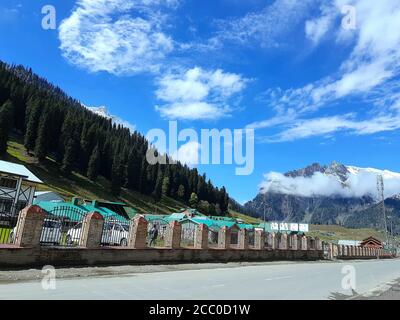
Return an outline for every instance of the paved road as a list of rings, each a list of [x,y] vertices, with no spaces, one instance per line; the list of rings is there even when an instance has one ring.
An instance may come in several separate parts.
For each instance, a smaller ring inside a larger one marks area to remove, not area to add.
[[[0,299],[150,299],[230,299],[327,299],[348,297],[355,293],[350,290],[344,290],[341,285],[344,275],[342,271],[344,266],[350,265],[354,267],[356,272],[356,293],[364,293],[390,281],[400,278],[400,260],[375,260],[373,261],[322,262],[279,264],[271,264],[252,266],[228,268],[195,270],[132,274],[122,276],[64,279],[57,279],[55,290],[43,290],[40,281],[24,282],[13,282],[0,285]]]

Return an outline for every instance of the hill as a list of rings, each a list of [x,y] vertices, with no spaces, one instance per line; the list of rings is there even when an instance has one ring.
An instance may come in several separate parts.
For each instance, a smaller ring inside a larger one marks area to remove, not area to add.
[[[88,109],[80,102],[69,96],[60,89],[34,73],[29,69],[19,66],[12,66],[0,61],[0,158],[8,157],[12,161],[21,161],[29,164],[34,172],[53,188],[65,196],[78,195],[84,197],[108,199],[119,199],[132,203],[137,207],[149,209],[159,202],[168,207],[180,207],[191,202],[199,205],[200,210],[207,214],[222,215],[228,213],[229,196],[224,187],[218,188],[204,174],[200,175],[196,169],[179,162],[174,162],[172,158],[155,150],[142,134],[119,123],[113,117],[102,115]],[[150,154],[159,161],[151,162],[147,161]]]
[[[152,213],[169,214],[172,212],[176,212],[183,208],[187,208],[187,204],[168,197],[163,197],[160,201],[156,201],[151,197],[123,188],[120,196],[116,197],[109,192],[110,188],[110,182],[101,177],[95,182],[94,182],[74,170],[70,176],[64,177],[58,165],[50,159],[46,159],[46,163],[39,163],[36,158],[28,155],[19,138],[13,135],[8,143],[7,154],[2,157],[2,159],[24,165],[43,181],[45,185],[39,186],[38,190],[48,190],[57,192],[68,202],[72,197],[76,196],[88,199],[96,199],[108,201],[124,201],[129,206],[135,209],[139,213]]]

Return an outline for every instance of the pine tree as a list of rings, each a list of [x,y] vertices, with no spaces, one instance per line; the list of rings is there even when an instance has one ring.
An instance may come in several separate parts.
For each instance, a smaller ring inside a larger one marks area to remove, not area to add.
[[[50,115],[49,108],[45,107],[40,117],[39,125],[36,142],[35,143],[35,147],[34,151],[35,155],[41,163],[46,157],[48,152],[48,144],[49,136],[48,132],[50,121]]]
[[[162,186],[162,196],[166,197],[169,196],[170,183],[169,179],[170,181],[169,177],[165,176],[163,179]]]
[[[162,195],[163,179],[163,173],[161,165],[159,165],[158,168],[157,178],[156,180],[155,187],[153,192],[153,196],[156,200],[160,200]]]
[[[178,189],[178,190],[177,194],[180,199],[184,199],[185,195],[185,187],[181,184]]]
[[[198,203],[198,199],[197,194],[193,192],[190,197],[189,202],[190,207],[195,208],[197,208]]]
[[[12,103],[9,99],[7,102],[3,104],[0,108],[0,155],[2,155],[6,153],[7,149],[7,142],[9,137],[9,133],[10,133],[13,126],[13,110],[14,108]]]
[[[38,100],[33,100],[31,105],[28,110],[26,130],[24,140],[24,145],[27,151],[29,152],[33,150],[34,150],[37,136],[37,130],[41,112],[41,108]]]
[[[141,193],[146,193],[146,189],[147,183],[146,175],[148,163],[145,157],[144,157],[142,161],[141,167],[140,178],[140,182],[139,189]]]
[[[65,145],[65,150],[61,168],[64,173],[64,174],[69,175],[71,172],[76,158],[77,152],[77,144],[74,138],[71,138],[67,143],[66,147]]]
[[[97,144],[93,151],[89,161],[87,175],[90,180],[95,181],[97,178],[99,173],[100,167],[100,152],[99,147]]]
[[[126,177],[125,186],[134,190],[139,190],[140,180],[140,172],[141,170],[140,165],[141,165],[139,157],[135,149],[132,148],[129,153],[127,162],[126,171]]]
[[[122,177],[122,167],[121,160],[119,155],[115,155],[112,167],[111,187],[111,191],[114,196],[119,196],[121,192],[122,180],[121,175]]]
[[[207,214],[209,214],[210,208],[209,209],[210,205],[209,202],[204,200],[200,200],[198,206],[198,211],[199,209],[202,213]]]

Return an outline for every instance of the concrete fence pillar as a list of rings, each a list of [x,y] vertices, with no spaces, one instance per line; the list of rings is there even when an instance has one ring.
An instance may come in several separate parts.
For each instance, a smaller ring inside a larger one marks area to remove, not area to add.
[[[92,212],[87,214],[83,220],[82,223],[81,238],[80,236],[79,245],[80,247],[91,248],[95,248],[100,247],[103,233],[104,219],[100,213],[96,212]]]
[[[333,258],[333,245],[332,243],[328,243],[328,259],[332,260]]]
[[[277,232],[279,233],[275,233],[275,239],[274,237],[275,243],[275,249],[279,249],[278,250],[280,249],[281,241],[281,233]]]
[[[254,249],[259,250],[263,250],[265,247],[265,238],[266,234],[265,234],[264,230],[262,230],[256,229],[254,235]]]
[[[307,238],[308,248],[310,250],[315,250],[315,239],[311,237],[308,236]]]
[[[43,227],[44,220],[46,216],[45,211],[41,208],[37,206],[33,205],[34,206],[29,206],[20,211],[17,222],[15,234],[13,234],[13,243],[18,246],[23,247],[36,247],[40,245],[40,239]]]
[[[342,246],[340,245],[338,245],[338,257],[344,256],[343,255],[342,250]]]
[[[238,249],[247,250],[249,246],[249,234],[247,229],[243,228],[238,230]]]
[[[230,248],[231,236],[231,231],[229,227],[223,226],[225,227],[220,228],[218,234],[218,248],[223,249],[228,249]]]
[[[339,245],[335,244],[333,246],[333,256],[336,257],[338,256],[338,246]]]
[[[273,244],[274,249],[277,249],[275,250],[279,249],[280,233],[274,233],[273,242],[274,240],[274,246]]]
[[[315,239],[315,249],[319,251],[323,250],[322,249],[322,242],[318,237],[316,238]]]
[[[279,241],[279,249],[282,250],[288,250],[288,238],[287,234],[280,234]]]
[[[182,228],[180,223],[176,221],[172,221],[168,226],[167,231],[165,238],[165,247],[173,249],[178,249],[180,248],[181,240],[181,236]]]
[[[277,249],[276,243],[277,237],[276,239],[276,234],[274,233],[268,233],[267,236],[267,242],[268,248],[273,250]]]
[[[308,250],[308,240],[306,236],[304,234],[301,238],[301,250]]]
[[[290,249],[293,250],[298,250],[298,238],[297,234],[292,234],[291,236],[290,234],[291,244]]]
[[[141,249],[147,248],[148,221],[142,216],[138,216],[138,217],[131,219],[129,233],[128,245],[130,248]]]
[[[208,235],[209,231],[208,227],[204,224],[199,224],[201,225],[198,225],[195,231],[195,235],[194,248],[197,249],[207,249],[208,247]]]

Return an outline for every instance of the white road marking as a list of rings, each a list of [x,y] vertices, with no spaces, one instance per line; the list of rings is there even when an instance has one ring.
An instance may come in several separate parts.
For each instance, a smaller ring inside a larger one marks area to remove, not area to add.
[[[223,287],[226,285],[224,284],[217,284],[219,285],[215,285],[209,286],[214,288],[217,287]]]
[[[293,276],[286,276],[282,277],[270,278],[265,279],[265,281],[270,281],[279,280],[293,278]]]

